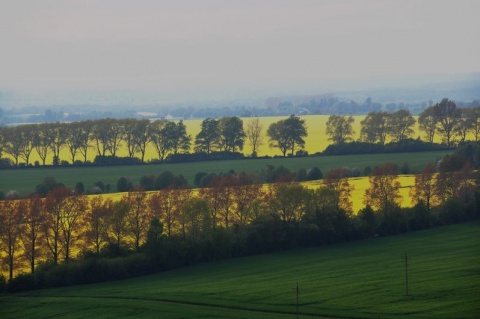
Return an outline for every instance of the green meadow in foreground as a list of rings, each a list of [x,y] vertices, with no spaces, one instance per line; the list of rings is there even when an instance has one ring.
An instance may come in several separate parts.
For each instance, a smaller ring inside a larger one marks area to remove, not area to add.
[[[112,186],[112,192],[116,191],[116,185],[119,178],[123,176],[131,179],[133,183],[138,184],[142,175],[157,175],[168,170],[177,175],[182,174],[192,186],[195,175],[199,172],[214,173],[226,172],[232,169],[238,172],[243,171],[251,173],[258,172],[270,165],[277,167],[282,165],[294,172],[302,168],[308,169],[317,166],[325,173],[332,169],[343,167],[357,168],[361,171],[368,166],[372,168],[376,165],[387,162],[391,162],[400,165],[407,162],[412,170],[422,170],[426,164],[440,160],[447,154],[451,155],[452,151],[436,151],[430,152],[382,154],[360,155],[282,158],[215,161],[187,163],[123,166],[87,167],[43,167],[28,169],[0,169],[0,191],[6,193],[11,190],[19,191],[23,197],[35,190],[35,186],[41,183],[45,177],[54,177],[57,182],[63,183],[68,187],[73,188],[77,182],[83,182],[87,190],[96,182],[101,181]]]
[[[480,252],[479,247],[480,223],[474,223],[449,226],[392,237],[380,238],[351,243],[208,263],[159,274],[122,281],[38,291],[0,297],[0,318],[153,318],[296,318],[296,286],[298,282],[299,318],[327,318],[331,317],[368,318],[478,318],[480,314]],[[405,255],[406,251],[408,255],[408,266],[409,296],[405,290]]]

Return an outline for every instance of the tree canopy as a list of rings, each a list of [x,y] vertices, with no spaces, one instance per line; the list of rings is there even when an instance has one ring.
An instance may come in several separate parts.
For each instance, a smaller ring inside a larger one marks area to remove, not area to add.
[[[279,148],[283,156],[286,156],[287,150],[288,152],[290,149],[291,155],[295,155],[295,150],[299,150],[303,149],[305,145],[305,141],[304,139],[307,135],[307,130],[306,125],[304,120],[292,114],[289,118],[272,123],[267,130],[267,134],[269,138],[270,143],[270,147],[275,147]]]

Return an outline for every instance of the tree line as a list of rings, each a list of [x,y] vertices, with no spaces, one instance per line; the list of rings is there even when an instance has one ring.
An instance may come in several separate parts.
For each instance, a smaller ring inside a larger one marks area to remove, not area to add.
[[[227,154],[239,154],[247,142],[252,150],[251,157],[257,157],[260,148],[266,144],[263,126],[258,118],[250,119],[244,128],[243,120],[238,117],[224,117],[219,119],[207,118],[202,121],[200,132],[193,138],[188,134],[183,121],[176,122],[167,120],[109,119],[68,123],[57,123],[35,124],[0,128],[0,166],[11,166],[10,160],[6,158],[2,159],[2,154],[8,154],[13,160],[13,165],[19,165],[21,160],[28,167],[33,152],[37,153],[41,160],[41,165],[46,165],[47,158],[53,153],[53,165],[73,163],[79,164],[88,162],[88,154],[93,151],[96,155],[95,163],[102,165],[115,163],[121,164],[144,163],[147,146],[152,145],[156,152],[156,161],[163,161],[170,158],[177,161],[200,160],[212,158],[232,158]],[[437,133],[441,138],[442,143],[448,148],[465,141],[470,133],[478,140],[480,132],[480,107],[458,108],[453,101],[444,98],[442,101],[425,109],[418,118],[419,129],[424,133],[424,141],[432,144]],[[361,123],[360,142],[383,146],[389,141],[398,142],[412,140],[416,120],[408,110],[399,110],[392,113],[377,111],[368,113]],[[279,150],[283,156],[305,155],[305,137],[309,134],[304,120],[294,114],[270,125],[265,132],[268,142],[268,146]],[[355,142],[354,120],[353,116],[331,115],[326,124],[325,133],[334,146]],[[118,159],[118,152],[120,148],[127,150],[128,155],[127,160]],[[69,160],[60,158],[61,151],[65,149],[69,152]],[[194,154],[189,154],[193,144]],[[222,154],[215,157],[215,153]]]
[[[215,176],[206,187],[194,192],[190,188],[170,186],[158,192],[148,193],[140,189],[130,191],[117,200],[101,197],[87,197],[62,186],[51,189],[45,198],[35,195],[27,199],[16,198],[14,193],[0,203],[0,242],[13,291],[28,282],[29,287],[44,287],[119,278],[187,265],[192,263],[298,247],[313,246],[393,234],[479,218],[480,204],[479,179],[469,158],[456,154],[444,158],[440,164],[431,164],[415,177],[415,185],[410,192],[416,206],[402,209],[397,167],[388,163],[375,167],[369,179],[370,185],[364,196],[365,207],[356,214],[352,212],[351,195],[353,188],[349,182],[347,170],[342,168],[327,173],[321,187],[310,189],[284,176],[266,187],[256,182],[253,176],[244,173]],[[26,263],[32,275],[19,275],[16,282],[13,274]],[[99,271],[104,278],[92,276],[92,267]]]
[[[468,134],[472,134],[478,142],[480,131],[480,107],[458,108],[454,102],[444,98],[442,101],[434,105],[427,107],[420,115],[418,119],[419,128],[424,134],[424,141],[432,144],[437,133],[441,137],[442,143],[448,147],[452,147],[459,143],[465,142]],[[415,132],[414,128],[416,123],[415,119],[409,111],[404,109],[391,113],[379,111],[368,113],[365,119],[361,121],[360,141],[375,144],[385,145],[388,141],[399,142],[411,138]],[[354,118],[350,116],[333,115],[329,117],[326,127],[326,132],[333,144],[342,144],[354,141],[354,132],[353,128]]]

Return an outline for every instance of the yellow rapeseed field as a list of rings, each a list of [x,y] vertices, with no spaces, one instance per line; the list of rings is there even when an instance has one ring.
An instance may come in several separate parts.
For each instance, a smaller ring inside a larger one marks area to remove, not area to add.
[[[326,125],[329,115],[309,115],[300,117],[305,120],[307,128],[308,135],[305,139],[305,150],[310,154],[323,151],[331,143],[325,133]],[[258,156],[270,156],[281,155],[281,152],[276,148],[269,148],[268,138],[266,132],[270,124],[288,118],[285,116],[277,117],[260,117],[260,121],[263,126],[264,145],[258,150]],[[200,131],[202,119],[184,120],[187,129],[187,133],[192,137],[192,141],[191,152],[193,152],[194,142],[195,137]],[[354,121],[353,126],[355,133],[354,139],[359,140],[361,128],[360,122],[366,117],[364,115],[354,116]],[[154,146],[150,144],[147,149],[145,160],[148,161],[158,158]],[[63,148],[60,154],[61,160],[70,161],[70,155],[67,149]],[[128,153],[125,145],[121,145],[117,153],[118,156],[127,156]],[[424,137],[424,133],[420,131],[416,124],[413,138]],[[30,159],[30,163],[41,160],[35,150],[33,151]],[[93,161],[96,155],[96,150],[92,148],[89,152],[88,160]],[[243,154],[250,155],[252,151],[246,140]],[[247,124],[253,118],[242,118],[245,128]],[[53,160],[52,153],[47,159],[47,164],[51,164]],[[440,143],[440,138],[437,133],[435,141]],[[81,159],[81,155],[77,153],[77,159]]]
[[[353,210],[355,214],[365,206],[364,199],[365,190],[370,187],[369,178],[367,177],[359,177],[357,178],[350,178],[349,180],[354,189],[351,195],[351,198],[353,206]],[[401,188],[400,192],[403,200],[402,203],[402,207],[411,207],[412,205],[411,198],[409,194],[410,189],[414,186],[415,176],[413,175],[399,175],[399,181],[401,184]],[[99,196],[105,199],[110,199],[113,201],[118,201],[127,193],[108,193],[110,194],[92,195],[88,195],[88,198],[91,199]],[[29,269],[27,264],[19,259],[18,258],[15,273],[28,272]],[[302,185],[311,189],[315,189],[321,186],[323,182],[322,180],[316,180],[318,181],[303,182]],[[6,263],[1,263],[0,274],[7,275]],[[72,247],[72,256],[76,256],[80,252],[77,247]],[[0,251],[0,258],[5,258],[5,252]],[[199,190],[195,189],[193,191],[193,195],[197,195]],[[19,247],[19,254],[21,254],[21,247]],[[39,262],[43,260],[43,258],[39,258]],[[151,194],[156,192],[154,191],[148,193]],[[269,185],[264,185],[265,189]]]
[[[350,178],[349,181],[354,188],[351,194],[351,199],[353,206],[353,210],[355,214],[361,209],[365,207],[364,200],[364,196],[365,192],[370,186],[369,177],[359,177],[355,178]],[[415,183],[415,175],[399,175],[399,181],[401,185],[400,193],[402,197],[402,207],[409,207],[413,206],[409,192]],[[304,182],[303,185],[309,188],[318,188],[324,182],[321,180],[316,181]]]
[[[364,196],[365,192],[370,186],[369,177],[358,177],[354,178],[349,179],[350,184],[354,187],[354,189],[351,195],[351,199],[353,204],[353,209],[354,213],[356,213],[365,206],[364,201]],[[401,207],[409,207],[413,206],[411,200],[410,193],[409,195],[410,189],[415,185],[415,175],[399,175],[399,181],[401,185],[400,193],[403,199]],[[112,201],[116,201],[120,200],[125,193],[110,193],[112,194],[92,195],[89,196],[100,196],[111,199]],[[324,183],[321,179],[316,181],[302,182],[302,185],[311,189],[315,189],[319,187]],[[196,195],[198,190],[194,188],[193,195]],[[263,186],[268,188],[268,185]],[[154,191],[148,193],[154,193]]]

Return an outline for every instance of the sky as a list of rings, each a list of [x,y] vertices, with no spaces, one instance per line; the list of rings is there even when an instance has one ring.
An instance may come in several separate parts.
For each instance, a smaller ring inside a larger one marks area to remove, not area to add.
[[[326,83],[351,79],[365,80],[372,77],[424,74],[451,74],[480,71],[480,0],[410,0],[386,1],[364,0],[252,0],[171,0],[0,0],[0,89],[34,90],[148,90],[181,96],[200,94],[205,91],[214,94],[229,91],[267,91],[276,88],[314,88]]]

